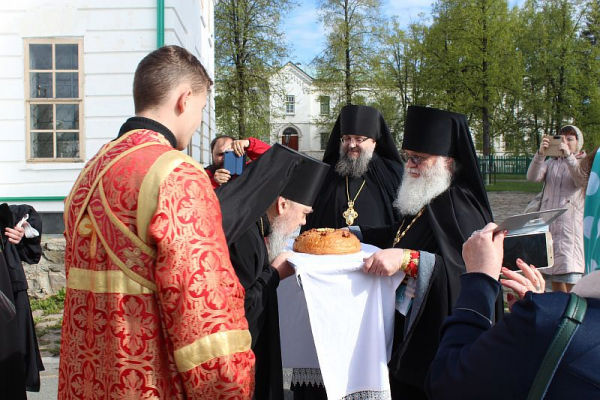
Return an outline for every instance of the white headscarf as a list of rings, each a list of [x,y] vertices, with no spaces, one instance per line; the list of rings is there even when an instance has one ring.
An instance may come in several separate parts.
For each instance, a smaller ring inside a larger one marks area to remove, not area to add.
[[[566,125],[561,128],[561,132],[564,128],[568,128],[569,127],[573,129],[576,133],[577,138],[578,142],[578,146],[577,151],[578,153],[581,152],[582,146],[583,148],[584,140],[583,135],[579,128],[574,125]]]

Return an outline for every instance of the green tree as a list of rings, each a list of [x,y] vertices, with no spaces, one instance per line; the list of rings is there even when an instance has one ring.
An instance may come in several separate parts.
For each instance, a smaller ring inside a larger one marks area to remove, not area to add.
[[[523,29],[517,44],[523,51],[526,73],[524,81],[523,114],[529,126],[530,136],[536,139],[530,141],[531,152],[537,148],[542,135],[556,134],[562,125],[573,122],[590,135],[598,129],[600,113],[598,106],[599,95],[598,90],[599,81],[598,50],[596,39],[598,18],[596,0],[586,3],[576,0],[546,0],[542,1],[530,0],[523,7],[520,18]]]
[[[492,154],[492,139],[502,134],[505,128],[501,112],[506,106],[505,101],[509,95],[513,95],[519,90],[521,79],[519,56],[514,46],[513,32],[515,25],[506,0],[440,0],[433,6],[433,21],[426,39],[426,60],[423,66],[425,74],[435,93],[432,105],[464,113],[470,116],[472,129],[476,132],[477,148],[486,156]]]
[[[424,50],[423,41],[427,31],[425,24],[420,22],[410,24],[406,31],[402,30],[397,20],[393,21],[380,30],[381,44],[377,56],[372,57],[371,68],[373,72],[373,101],[369,104],[379,109],[384,116],[392,134],[398,144],[401,141],[407,109],[410,104],[427,104],[428,86],[424,79],[421,68],[424,58]]]
[[[334,109],[340,109],[341,105],[357,103],[356,97],[367,87],[372,77],[370,73],[370,59],[374,54],[374,47],[377,43],[376,36],[376,28],[380,25],[381,5],[380,0],[319,0],[319,6],[321,19],[326,28],[327,32],[325,49],[313,61],[317,72],[315,82],[320,91],[339,102]]]
[[[216,99],[216,120],[220,133],[242,138],[253,136],[268,139],[270,130],[269,98],[270,94],[269,78],[282,63],[287,55],[287,51],[284,41],[284,36],[280,29],[281,17],[295,5],[291,0],[221,0],[215,3],[215,25]]]
[[[585,7],[586,12],[584,16],[585,21],[582,32],[581,55],[581,62],[578,69],[581,73],[583,79],[579,79],[576,90],[579,94],[580,100],[577,105],[574,115],[574,119],[576,123],[582,130],[586,139],[586,148],[592,150],[600,145],[600,0],[590,0]]]

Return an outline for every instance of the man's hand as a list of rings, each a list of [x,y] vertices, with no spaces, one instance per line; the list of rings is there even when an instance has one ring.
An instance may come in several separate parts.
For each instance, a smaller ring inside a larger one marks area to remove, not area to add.
[[[403,258],[404,250],[402,249],[391,248],[376,252],[371,256],[363,260],[364,261],[363,270],[366,273],[384,276],[390,276],[398,272],[401,266]]]
[[[477,272],[484,273],[497,280],[499,278],[503,256],[503,242],[506,232],[502,231],[495,234],[493,232],[497,225],[493,223],[488,223],[482,230],[473,232],[470,238],[463,245],[462,255],[465,262],[467,272]]]
[[[242,156],[245,152],[245,149],[249,147],[251,142],[247,139],[243,139],[241,140],[237,140],[233,141],[231,148],[238,157]]]
[[[286,260],[294,254],[289,251],[285,251],[276,257],[271,264],[278,272],[281,280],[282,280],[290,276],[295,274],[295,270]]]
[[[5,234],[8,238],[9,242],[13,243],[14,244],[19,244],[25,233],[25,232],[24,228],[15,225],[14,229],[9,228],[5,228]]]
[[[222,168],[215,171],[214,176],[214,180],[220,185],[221,185],[229,181],[231,178],[230,172],[227,170]]]

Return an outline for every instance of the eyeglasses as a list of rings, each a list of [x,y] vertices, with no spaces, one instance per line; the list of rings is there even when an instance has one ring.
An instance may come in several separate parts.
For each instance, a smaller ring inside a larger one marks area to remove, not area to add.
[[[409,154],[405,152],[401,152],[400,155],[402,161],[406,164],[409,160],[413,162],[415,165],[419,165],[431,157],[431,155],[425,156],[419,156],[409,155]]]
[[[369,137],[360,136],[358,137],[350,137],[344,136],[340,138],[341,143],[345,144],[349,144],[353,142],[359,145],[370,139]]]

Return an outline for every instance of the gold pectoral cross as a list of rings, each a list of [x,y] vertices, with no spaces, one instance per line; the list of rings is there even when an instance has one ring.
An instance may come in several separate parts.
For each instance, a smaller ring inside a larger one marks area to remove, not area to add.
[[[348,201],[348,208],[344,213],[343,211],[343,216],[345,219],[348,226],[349,226],[353,225],[354,221],[358,216],[358,213],[354,210],[353,205],[354,207],[354,201]]]

